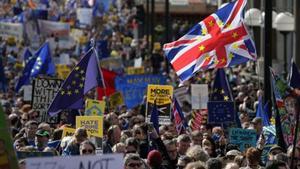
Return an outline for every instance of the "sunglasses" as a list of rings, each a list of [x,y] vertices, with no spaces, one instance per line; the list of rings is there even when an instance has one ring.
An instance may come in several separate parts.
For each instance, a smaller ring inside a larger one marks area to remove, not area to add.
[[[90,154],[94,152],[94,150],[92,149],[83,149],[82,152],[84,154],[89,153]]]
[[[143,164],[141,163],[130,163],[126,166],[133,167],[139,167]]]

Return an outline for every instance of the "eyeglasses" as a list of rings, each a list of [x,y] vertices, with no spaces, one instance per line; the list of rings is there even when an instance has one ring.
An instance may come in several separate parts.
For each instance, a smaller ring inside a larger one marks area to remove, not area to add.
[[[92,149],[84,149],[83,148],[82,153],[85,154],[89,153],[90,154],[94,152],[94,150]]]
[[[128,164],[126,165],[133,168],[134,167],[139,167],[143,164],[141,163],[130,163]]]

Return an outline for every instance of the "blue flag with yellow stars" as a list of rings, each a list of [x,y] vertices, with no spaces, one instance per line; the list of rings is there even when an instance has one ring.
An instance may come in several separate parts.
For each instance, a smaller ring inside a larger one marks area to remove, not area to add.
[[[35,53],[36,59],[31,70],[31,77],[36,77],[40,74],[45,74],[53,76],[55,75],[55,66],[53,62],[52,63],[51,53],[49,45],[49,42],[45,42],[40,49]]]
[[[235,118],[234,104],[233,99],[229,85],[224,69],[218,69],[216,73],[211,95],[210,97],[210,101],[208,103],[208,122],[211,123],[225,123],[234,122]]]
[[[70,110],[71,109],[80,109],[84,108],[84,95],[89,91],[95,87],[99,86],[101,81],[100,71],[99,69],[95,51],[93,47],[85,54],[69,75],[64,82],[62,86],[56,95],[48,109],[48,113],[52,116],[66,109]]]

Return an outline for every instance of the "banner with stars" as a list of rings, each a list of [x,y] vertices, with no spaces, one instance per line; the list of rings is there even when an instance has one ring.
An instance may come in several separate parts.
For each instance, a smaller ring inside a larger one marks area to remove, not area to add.
[[[213,102],[208,102],[208,123],[214,123],[218,124],[223,123],[227,123],[234,122],[235,118],[234,109],[234,102],[230,101],[211,101]]]

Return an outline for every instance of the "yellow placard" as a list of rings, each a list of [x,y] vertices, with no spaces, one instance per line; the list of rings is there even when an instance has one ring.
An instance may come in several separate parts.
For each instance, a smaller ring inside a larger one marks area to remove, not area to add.
[[[129,67],[126,69],[126,73],[129,75],[142,74],[144,74],[145,70],[144,72],[144,67]]]
[[[97,100],[88,99],[86,100],[85,109],[85,115],[90,116],[102,116],[104,114],[105,108],[105,101],[101,101]]]
[[[69,136],[73,136],[74,134],[76,129],[67,127],[64,127],[63,129],[62,138]]]
[[[88,134],[89,135],[99,137],[103,137],[103,116],[76,116],[76,128],[83,127],[87,130]]]
[[[56,69],[58,74],[58,78],[62,79],[66,79],[70,73],[71,71],[71,69],[66,65],[58,64],[57,66],[56,64]]]
[[[169,104],[173,101],[171,99],[173,95],[173,87],[169,85],[148,85],[147,92],[147,102],[154,104],[155,98],[156,100],[156,105],[162,105]]]
[[[110,108],[116,108],[116,107],[121,105],[125,103],[124,102],[122,94],[119,92],[115,92],[117,93],[112,94],[109,99],[109,102]]]

